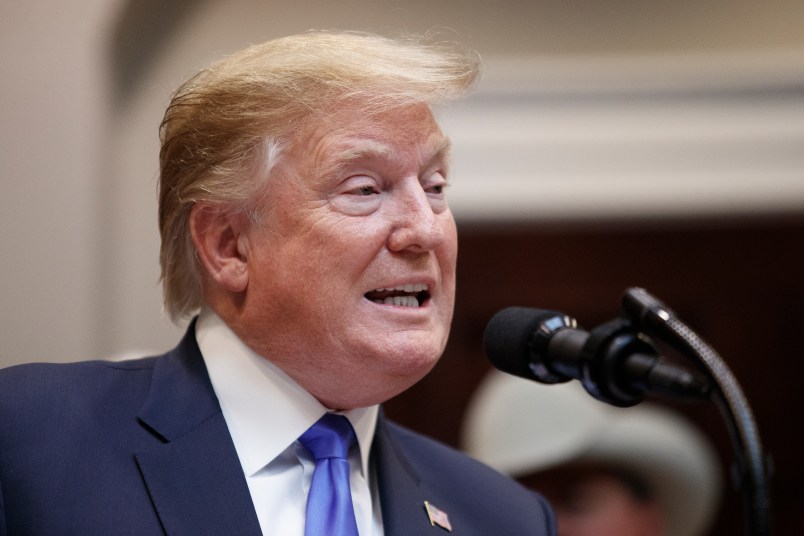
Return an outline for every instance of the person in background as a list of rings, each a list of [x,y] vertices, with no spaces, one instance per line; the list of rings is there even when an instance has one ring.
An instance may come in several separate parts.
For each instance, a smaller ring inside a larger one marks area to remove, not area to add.
[[[451,531],[457,535],[554,535],[554,515],[543,498],[461,453],[393,424],[383,417],[380,404],[415,384],[435,366],[447,341],[454,305],[457,233],[447,200],[450,142],[433,118],[432,107],[466,94],[478,74],[478,58],[454,46],[344,32],[311,32],[255,45],[215,63],[181,86],[172,98],[161,126],[159,213],[162,277],[166,312],[175,319],[192,318],[184,338],[174,350],[157,357],[120,361],[24,365],[0,371],[0,535],[134,535],[431,536]]]
[[[707,533],[719,506],[722,479],[718,460],[710,443],[694,426],[675,412],[647,401],[630,408],[617,408],[597,401],[576,381],[554,385],[541,384],[493,370],[481,383],[468,405],[462,431],[462,448],[471,455],[528,486],[538,488],[555,508],[559,533],[563,536],[701,536]]]

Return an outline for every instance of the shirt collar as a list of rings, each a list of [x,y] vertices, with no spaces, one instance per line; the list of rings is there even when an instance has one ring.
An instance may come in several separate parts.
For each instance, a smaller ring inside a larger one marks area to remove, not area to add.
[[[218,315],[209,308],[203,308],[196,324],[195,336],[245,474],[251,477],[277,457],[325,413],[329,410],[268,359],[260,356],[243,343]],[[362,473],[367,479],[370,448],[376,427],[378,405],[339,412],[349,419],[355,431],[359,447]]]

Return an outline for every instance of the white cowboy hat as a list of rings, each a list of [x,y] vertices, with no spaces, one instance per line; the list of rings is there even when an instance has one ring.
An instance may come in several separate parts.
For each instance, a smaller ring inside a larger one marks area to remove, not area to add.
[[[471,455],[503,473],[517,477],[574,461],[614,463],[642,477],[653,490],[666,517],[668,536],[700,536],[709,528],[719,503],[721,487],[720,467],[712,447],[700,432],[676,413],[648,402],[629,408],[617,408],[598,401],[589,395],[577,381],[554,385],[545,385],[512,376],[495,370],[484,379],[469,404],[462,431],[462,447]]]

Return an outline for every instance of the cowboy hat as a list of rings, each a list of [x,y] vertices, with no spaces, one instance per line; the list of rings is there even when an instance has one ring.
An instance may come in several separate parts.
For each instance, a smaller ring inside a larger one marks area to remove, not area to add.
[[[618,408],[601,403],[589,395],[577,381],[553,385],[543,385],[494,370],[481,383],[467,407],[462,433],[462,447],[471,455],[501,472],[516,478],[572,462],[587,462],[612,465],[625,469],[642,478],[650,487],[665,515],[667,534],[673,536],[700,536],[710,525],[718,506],[721,487],[720,465],[711,446],[701,433],[677,413],[649,402],[629,408]]]

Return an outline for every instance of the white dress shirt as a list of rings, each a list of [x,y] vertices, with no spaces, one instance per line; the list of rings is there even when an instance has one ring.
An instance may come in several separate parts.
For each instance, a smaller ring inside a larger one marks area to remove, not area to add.
[[[247,347],[213,311],[205,307],[196,324],[196,338],[240,461],[263,534],[290,536],[304,536],[306,499],[315,465],[313,458],[297,439],[328,410],[279,368]],[[369,466],[369,455],[376,424],[378,405],[341,412],[351,421],[359,445],[350,452],[350,483],[358,530],[361,536],[383,536],[382,519],[375,474]]]

